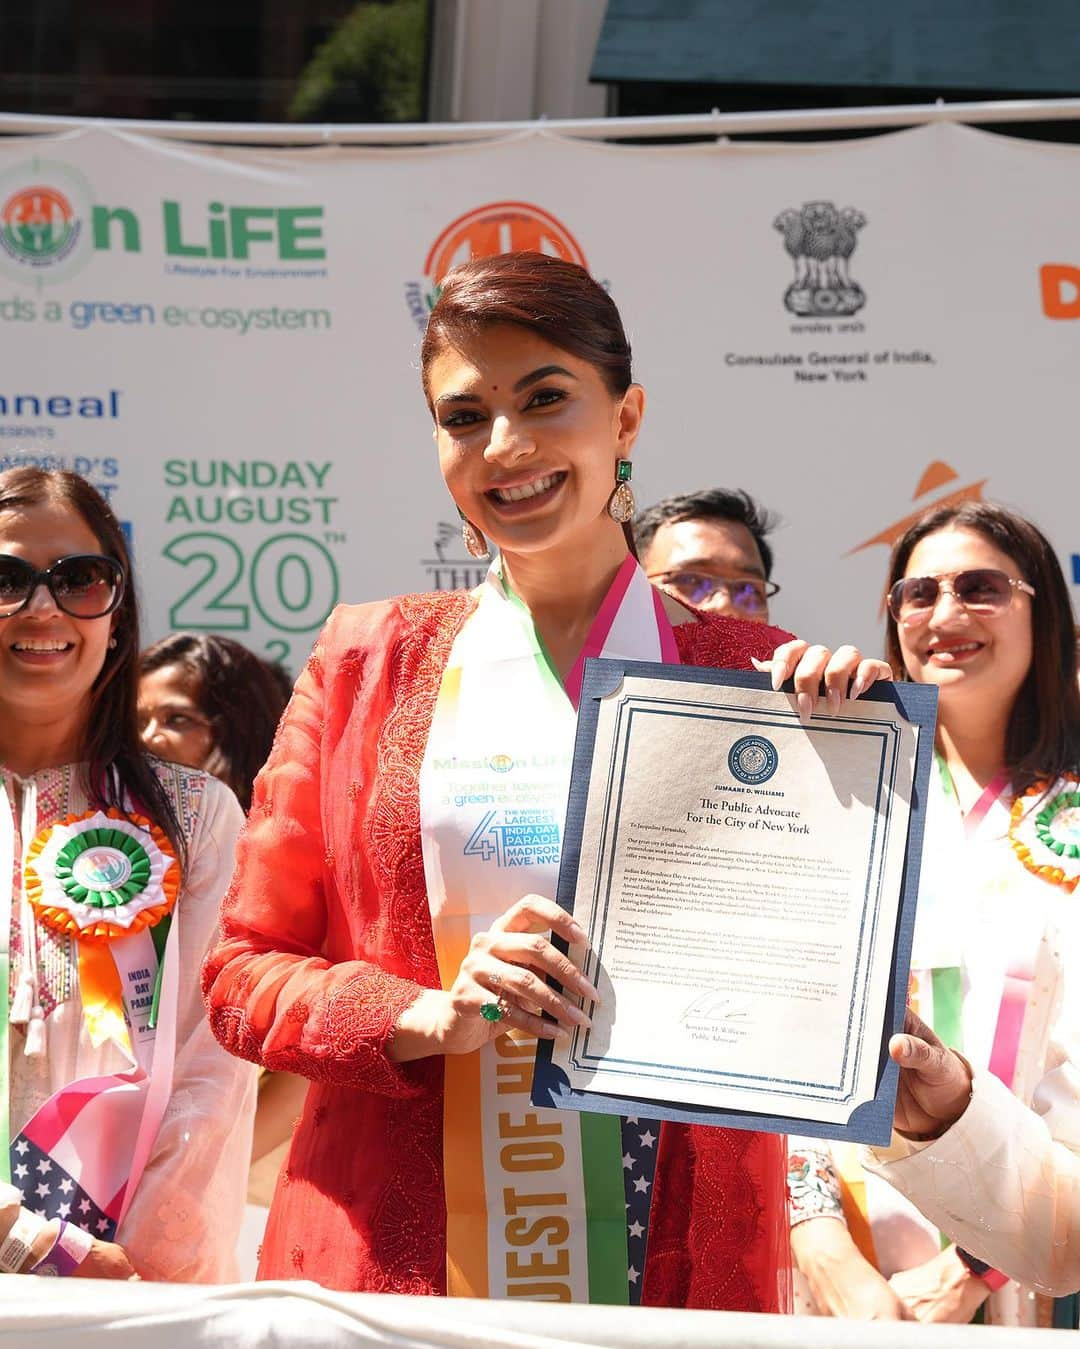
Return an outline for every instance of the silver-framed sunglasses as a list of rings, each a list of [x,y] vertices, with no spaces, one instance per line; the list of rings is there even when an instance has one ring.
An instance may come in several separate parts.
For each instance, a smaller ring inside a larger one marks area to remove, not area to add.
[[[978,568],[964,570],[950,575],[901,578],[891,587],[887,600],[889,612],[897,623],[911,626],[927,620],[942,594],[949,594],[966,610],[983,617],[995,617],[1004,613],[1011,605],[1017,592],[1023,592],[1034,598],[1035,588],[1022,579],[1010,577],[999,569]]]

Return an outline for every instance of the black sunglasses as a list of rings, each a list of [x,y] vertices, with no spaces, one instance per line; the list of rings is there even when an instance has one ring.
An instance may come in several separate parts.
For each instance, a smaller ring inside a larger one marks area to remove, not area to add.
[[[92,619],[105,616],[114,611],[123,599],[125,583],[124,567],[113,558],[96,555],[73,555],[62,558],[47,568],[39,570],[23,558],[0,554],[0,619],[12,616],[27,606],[38,586],[44,583],[60,611],[75,618]]]

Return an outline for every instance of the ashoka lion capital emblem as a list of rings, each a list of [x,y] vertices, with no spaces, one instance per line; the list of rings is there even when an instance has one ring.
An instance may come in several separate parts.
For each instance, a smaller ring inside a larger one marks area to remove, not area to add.
[[[806,202],[799,210],[790,208],[781,212],[772,224],[782,234],[784,247],[794,264],[794,278],[783,296],[786,308],[797,317],[851,317],[866,303],[866,294],[850,274],[850,259],[856,248],[858,231],[867,223],[865,215],[851,206],[838,210],[831,201]]]

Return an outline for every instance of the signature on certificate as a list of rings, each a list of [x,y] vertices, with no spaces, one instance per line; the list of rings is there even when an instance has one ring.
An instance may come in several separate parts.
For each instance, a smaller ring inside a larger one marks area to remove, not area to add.
[[[715,1022],[746,1021],[749,1015],[746,1003],[722,989],[712,989],[698,994],[681,1015],[680,1020],[684,1025],[692,1021],[710,1021]]]

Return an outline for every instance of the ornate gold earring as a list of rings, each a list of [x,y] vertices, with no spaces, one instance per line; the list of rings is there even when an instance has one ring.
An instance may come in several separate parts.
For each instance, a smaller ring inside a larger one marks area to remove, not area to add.
[[[629,523],[636,511],[636,501],[629,483],[632,476],[632,463],[629,459],[621,458],[616,463],[616,486],[609,500],[607,510],[612,519],[621,524]]]
[[[459,507],[459,513],[462,523],[462,538],[465,549],[472,558],[479,560],[486,560],[490,558],[490,552],[486,539],[482,533],[464,514]]]

